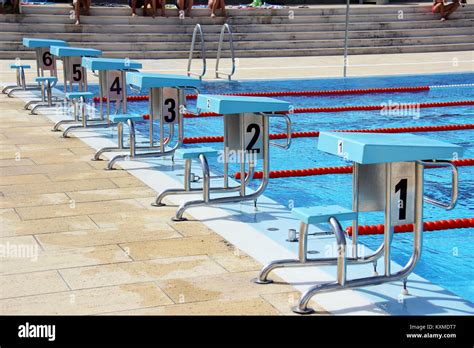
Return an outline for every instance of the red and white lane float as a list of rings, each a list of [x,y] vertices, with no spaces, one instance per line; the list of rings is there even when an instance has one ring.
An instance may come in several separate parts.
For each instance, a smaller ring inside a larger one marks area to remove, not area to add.
[[[230,93],[226,93],[221,95],[240,96],[270,97],[293,96],[316,96],[337,95],[360,94],[394,93],[404,93],[425,92],[433,89],[446,88],[474,87],[474,84],[453,84],[451,85],[416,86],[389,87],[354,89],[330,90],[314,90],[292,91],[272,91],[252,92]],[[138,96],[128,96],[127,101],[148,101],[148,95],[140,95]],[[189,94],[185,97],[188,99],[196,99],[198,94]],[[100,97],[95,97],[94,99],[95,103],[100,101]],[[104,96],[103,101],[108,100]]]
[[[459,219],[440,220],[430,221],[424,222],[424,232],[431,231],[437,231],[442,230],[455,229],[474,228],[474,218],[457,218]],[[378,225],[362,225],[358,226],[358,235],[367,235],[384,234],[384,227],[383,223]],[[394,227],[394,233],[400,233],[413,232],[413,224],[405,224],[403,225],[399,225]],[[345,228],[348,235],[352,235],[352,227]]]

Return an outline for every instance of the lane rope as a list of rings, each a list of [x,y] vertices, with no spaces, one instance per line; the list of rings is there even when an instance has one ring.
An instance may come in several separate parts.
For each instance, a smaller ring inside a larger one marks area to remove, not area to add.
[[[439,107],[462,106],[474,105],[474,100],[465,100],[461,101],[446,101],[440,102],[418,103],[409,103],[401,104],[397,103],[384,105],[357,105],[351,106],[329,107],[319,107],[297,108],[290,111],[280,111],[275,113],[284,114],[318,113],[325,112],[335,112],[358,111],[397,110],[409,108],[428,108]],[[184,117],[189,118],[212,117],[219,117],[223,115],[210,112],[205,112],[197,115],[195,114],[184,114]]]
[[[334,95],[357,94],[384,93],[414,92],[429,91],[430,89],[443,88],[457,88],[470,87],[474,86],[474,83],[468,83],[466,84],[436,85],[428,86],[383,87],[379,88],[350,89],[332,90],[314,90],[292,91],[248,92],[219,94],[219,95],[240,96],[270,97],[287,96],[315,96]],[[127,96],[127,101],[146,101],[150,98],[148,95],[140,96]],[[187,94],[185,99],[197,99],[197,94]],[[93,97],[94,102],[100,102],[100,97]],[[107,97],[103,97],[102,100],[107,102]]]
[[[474,218],[457,218],[459,219],[438,220],[432,221],[428,221],[423,223],[423,228],[424,232],[431,231],[436,231],[452,229],[474,228]],[[384,234],[384,227],[383,223],[378,225],[362,225],[358,226],[358,235],[367,235]],[[399,225],[394,227],[394,233],[400,233],[413,232],[414,224],[405,224],[403,225]],[[346,232],[350,237],[352,234],[352,226],[346,227]]]
[[[270,179],[281,178],[296,177],[311,176],[333,174],[348,174],[352,173],[352,165],[343,166],[323,167],[301,169],[281,170],[273,170],[269,172]],[[469,158],[465,159],[459,159],[449,161],[453,164],[458,167],[469,166],[474,166],[474,158]],[[255,171],[253,177],[255,179],[263,179],[263,171]],[[233,174],[235,179],[239,180],[241,176],[239,171]],[[439,167],[426,167],[431,169]],[[247,171],[245,175],[248,175]]]
[[[474,105],[474,100],[466,100],[462,101],[454,101],[436,102],[413,104],[398,104],[378,105],[356,106],[329,107],[296,108],[290,111],[280,111],[275,113],[280,114],[289,114],[310,113],[333,112],[358,111],[387,110],[398,110],[400,107],[405,108],[411,107],[420,108],[445,107],[456,106],[463,106]],[[211,112],[202,112],[199,114],[184,113],[184,118],[220,117],[224,115]],[[142,117],[146,120],[149,119],[150,115],[145,113]]]
[[[431,132],[446,131],[465,130],[474,129],[474,124],[452,124],[450,125],[422,126],[404,127],[379,128],[369,129],[361,129],[335,130],[335,132],[350,132],[373,133],[393,133],[416,132]],[[224,140],[223,136],[201,136],[199,137],[187,137],[183,139],[185,144],[208,143],[214,143],[223,142]],[[302,131],[300,132],[292,132],[292,138],[319,137],[319,131]],[[269,136],[271,140],[282,139],[286,139],[287,137],[286,133],[276,133]]]

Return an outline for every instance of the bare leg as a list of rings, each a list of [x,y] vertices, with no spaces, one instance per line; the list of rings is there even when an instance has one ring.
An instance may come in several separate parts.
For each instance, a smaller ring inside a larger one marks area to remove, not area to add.
[[[143,6],[143,16],[147,16],[147,11],[148,5],[150,2],[150,0],[145,0]]]
[[[136,16],[136,4],[137,0],[132,0],[131,2],[132,16]]]
[[[188,5],[187,3],[188,7],[186,9],[185,15],[189,17],[191,16],[191,11],[193,4],[193,0],[188,0]]]
[[[20,12],[20,7],[19,9],[20,4],[20,0],[13,0],[13,13],[15,13],[19,14]]]
[[[444,18],[447,19],[453,12],[457,10],[459,6],[460,6],[459,1],[454,1],[454,2],[448,5],[444,6],[445,15]]]
[[[156,0],[151,0],[152,13],[152,17],[155,18],[156,14]]]
[[[80,0],[75,0],[74,7],[76,20],[75,24],[78,25],[80,24]]]
[[[224,0],[218,0],[220,4],[220,7],[222,11],[222,15],[223,17],[227,17],[226,14],[225,4]]]
[[[211,16],[212,18],[216,17],[215,12],[217,8],[218,2],[217,4],[218,0],[213,0],[209,3],[209,7],[211,10]]]
[[[160,2],[161,8],[161,16],[165,16],[165,12],[166,0],[157,0]]]
[[[89,16],[90,14],[90,12],[91,0],[84,0],[84,2],[85,14]]]

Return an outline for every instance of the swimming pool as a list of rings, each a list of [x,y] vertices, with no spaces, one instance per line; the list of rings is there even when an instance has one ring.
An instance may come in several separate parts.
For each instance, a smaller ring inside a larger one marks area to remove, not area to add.
[[[415,270],[417,274],[469,301],[474,302],[474,275],[472,269],[474,254],[474,228],[424,233],[423,255]],[[323,112],[291,115],[293,131],[312,131],[457,124],[471,123],[474,112],[470,106],[452,106],[446,107],[414,109],[403,114],[390,114],[377,111]],[[341,79],[250,81],[216,82],[203,82],[200,92],[212,94],[263,91],[321,90],[413,86],[470,84],[474,82],[474,73],[429,75],[367,77]],[[350,207],[351,201],[351,176],[346,174],[273,179],[265,192],[266,196],[287,207],[298,206],[337,204]],[[277,99],[289,101],[295,107],[336,107],[350,105],[375,105],[399,103],[419,103],[468,100],[474,99],[474,86],[450,88],[439,88],[416,92],[289,97],[285,96]],[[271,161],[270,166],[272,170],[309,168],[348,165],[343,159],[316,151],[318,138],[298,138],[293,140],[290,150],[271,147]],[[444,219],[474,217],[474,193],[470,192],[474,184],[474,167],[459,167],[459,198],[457,207],[449,212],[425,204],[424,221]],[[185,119],[185,137],[223,135],[222,120],[218,117]],[[463,158],[474,158],[474,130],[451,131],[419,133],[424,135],[463,146],[465,151]],[[444,169],[426,170],[426,191],[439,199],[449,196],[449,173]],[[395,234],[393,246],[394,262],[404,265],[411,254],[410,242],[412,238],[411,233]],[[383,235],[360,236],[360,242],[373,250],[382,242]],[[382,213],[363,213],[359,224],[382,224]],[[148,112],[148,102],[132,102],[128,104],[129,111],[144,114]],[[273,238],[288,248],[295,248],[286,239],[286,231],[278,231],[279,235]],[[270,133],[284,133],[284,123],[272,122]],[[213,173],[222,174],[222,168],[216,161],[209,160]],[[145,122],[136,126],[139,131],[147,131],[148,127]],[[205,145],[221,149],[222,143],[210,143]],[[194,100],[189,100],[188,107],[193,110]],[[231,166],[231,171],[238,171],[237,165]]]

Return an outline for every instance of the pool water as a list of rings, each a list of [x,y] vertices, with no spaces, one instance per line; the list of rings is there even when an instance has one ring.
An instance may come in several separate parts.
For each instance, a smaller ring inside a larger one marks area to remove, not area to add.
[[[429,232],[425,232],[423,255],[415,270],[417,274],[469,301],[474,302],[474,228]],[[450,107],[424,108],[403,114],[384,114],[379,111],[351,111],[347,112],[292,114],[292,131],[316,131],[389,127],[459,124],[472,123],[474,112],[472,106],[454,106]],[[453,74],[351,78],[338,78],[311,80],[295,80],[203,82],[200,93],[212,94],[261,91],[278,91],[319,90],[438,85],[470,84],[474,82],[474,72]],[[274,179],[270,181],[264,195],[286,206],[302,206],[336,204],[351,207],[351,174]],[[413,92],[292,97],[278,97],[278,99],[289,101],[295,107],[332,107],[352,105],[375,105],[399,103],[419,103],[470,100],[474,99],[474,86],[449,88],[438,88],[427,91]],[[318,138],[297,138],[292,141],[291,149],[285,150],[271,146],[270,165],[271,170],[294,169],[348,165],[343,159],[317,151]],[[474,217],[474,167],[459,167],[459,200],[455,209],[448,211],[425,204],[424,221]],[[448,169],[430,169],[425,172],[425,191],[431,196],[446,201],[450,195],[450,173]],[[185,137],[223,135],[223,121],[218,117],[185,119]],[[474,158],[474,130],[416,133],[462,146],[464,150],[463,158]],[[392,254],[395,262],[405,264],[411,255],[412,233],[395,234]],[[383,224],[383,215],[379,213],[363,213],[359,224]],[[360,242],[372,249],[376,249],[382,242],[383,235],[360,236]],[[129,112],[148,113],[148,102],[129,102]],[[285,123],[276,119],[271,121],[270,133],[285,133]],[[209,160],[213,172],[222,174],[222,167],[215,161]],[[145,122],[136,127],[146,134],[148,127]],[[222,149],[222,143],[210,143],[204,145]],[[237,165],[230,165],[231,172],[238,171]],[[195,101],[189,100],[188,108],[193,109]],[[256,180],[253,185],[257,186],[260,181]]]

